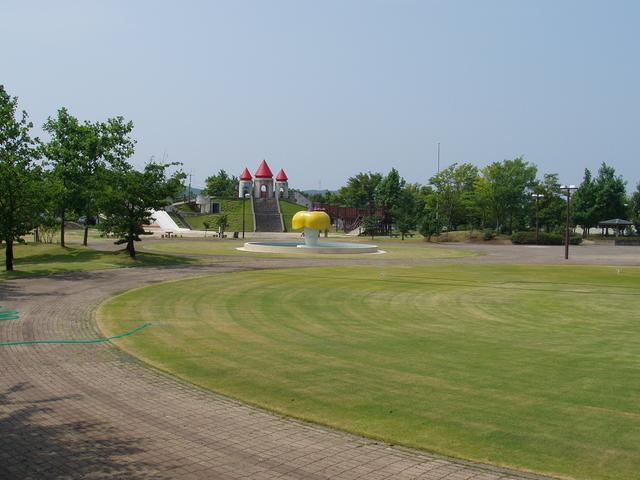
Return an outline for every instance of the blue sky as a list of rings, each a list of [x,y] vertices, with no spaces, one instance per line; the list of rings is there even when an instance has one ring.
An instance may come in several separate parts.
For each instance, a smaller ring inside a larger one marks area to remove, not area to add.
[[[201,185],[205,177],[221,168],[238,175],[246,164],[252,172],[265,157],[274,171],[284,166],[292,186],[300,188],[336,188],[357,171],[386,171],[395,166],[408,181],[426,183],[436,168],[436,144],[440,141],[442,166],[459,161],[479,165],[523,155],[543,172],[559,172],[562,182],[579,183],[585,166],[593,170],[604,160],[624,176],[631,191],[640,179],[640,1],[535,0],[311,1],[230,1],[223,2],[101,1],[5,1],[0,4],[2,59],[0,63],[0,80],[39,126],[62,105],[81,119],[98,120],[119,114],[134,121],[138,144],[134,162],[141,165],[153,155],[183,162],[185,171],[192,171],[194,185]]]

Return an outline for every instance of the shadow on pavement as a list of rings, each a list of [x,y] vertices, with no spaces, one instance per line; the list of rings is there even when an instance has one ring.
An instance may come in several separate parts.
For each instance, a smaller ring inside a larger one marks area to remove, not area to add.
[[[169,479],[148,462],[137,460],[133,456],[144,452],[142,439],[124,438],[111,427],[101,422],[67,421],[52,413],[56,410],[64,411],[64,403],[81,399],[80,395],[43,398],[34,398],[29,394],[32,386],[26,383],[18,383],[0,392],[0,476],[4,479],[25,479],[96,478]]]

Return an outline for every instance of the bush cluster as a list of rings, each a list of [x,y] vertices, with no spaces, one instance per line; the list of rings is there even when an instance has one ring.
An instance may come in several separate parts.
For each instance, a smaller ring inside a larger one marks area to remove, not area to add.
[[[483,240],[488,241],[493,239],[496,235],[495,231],[491,229],[484,229],[482,233],[482,236]]]
[[[539,232],[539,245],[564,245],[564,235],[557,233],[551,233]],[[536,232],[525,232],[514,232],[511,237],[512,244],[517,244],[536,245]],[[570,244],[574,245],[578,245],[582,243],[582,237],[577,234],[572,234],[570,238]]]

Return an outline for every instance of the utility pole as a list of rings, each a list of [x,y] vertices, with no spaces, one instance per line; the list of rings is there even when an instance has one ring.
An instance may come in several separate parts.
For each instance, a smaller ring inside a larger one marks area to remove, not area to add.
[[[191,199],[191,188],[192,174],[190,171],[189,176],[188,194],[188,203],[190,203]]]
[[[438,228],[440,231],[439,224],[439,192],[437,192],[436,197],[436,215],[435,217]],[[440,142],[437,142],[437,172],[439,175],[440,167]]]
[[[565,239],[565,260],[568,260],[569,256],[570,230],[570,210],[571,192],[578,189],[573,185],[564,185],[559,188],[564,191],[567,198],[566,218]]]

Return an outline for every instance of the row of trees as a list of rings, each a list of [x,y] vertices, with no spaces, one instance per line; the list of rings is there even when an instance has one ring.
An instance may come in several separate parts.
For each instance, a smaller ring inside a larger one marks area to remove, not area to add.
[[[116,243],[123,244],[131,257],[135,257],[135,243],[144,232],[143,226],[151,223],[151,210],[165,207],[169,198],[180,193],[185,175],[180,170],[169,175],[169,170],[178,164],[150,161],[142,171],[136,170],[128,160],[134,154],[135,141],[130,137],[134,125],[120,117],[111,118],[103,122],[80,122],[63,107],[43,125],[43,130],[51,136],[45,143],[31,135],[32,125],[25,111],[18,112],[16,98],[9,95],[0,84],[0,242],[5,244],[7,270],[13,270],[13,246],[34,230],[38,236],[59,228],[61,246],[65,247],[65,224],[68,219],[80,220],[85,227],[83,244],[87,245],[89,224],[97,220],[102,233],[116,236]]]
[[[335,193],[331,192],[312,198],[317,201],[340,204],[344,206],[371,209],[377,206],[385,207],[391,214],[396,228],[403,233],[417,227],[427,236],[443,230],[455,230],[461,227],[472,229],[490,229],[501,234],[533,228],[536,222],[536,210],[540,227],[547,232],[560,231],[565,223],[566,202],[557,174],[547,173],[538,179],[538,167],[520,158],[495,162],[481,169],[469,163],[451,165],[430,178],[427,185],[406,183],[395,168],[385,176],[379,173],[360,173],[348,179],[347,184]],[[624,180],[616,174],[614,168],[603,163],[594,178],[589,170],[585,170],[584,179],[572,199],[572,221],[583,228],[585,235],[600,221],[615,218],[631,218],[640,228],[640,185],[632,197],[627,198]]]

